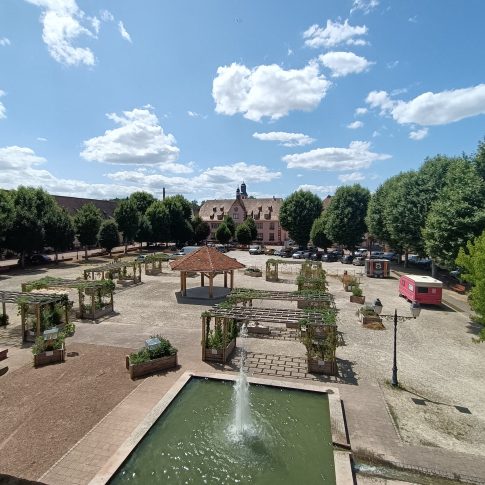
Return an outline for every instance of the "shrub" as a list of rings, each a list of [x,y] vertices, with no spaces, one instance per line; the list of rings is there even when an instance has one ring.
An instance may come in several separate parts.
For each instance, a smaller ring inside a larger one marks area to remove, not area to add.
[[[357,310],[357,315],[370,316],[378,316],[374,310],[374,308],[373,307],[369,305],[366,305]]]
[[[352,287],[352,292],[353,296],[357,296],[358,297],[362,296],[363,292],[362,288],[360,286],[356,285],[355,285],[353,286]]]
[[[160,344],[157,345],[150,348],[145,347],[129,355],[129,361],[132,365],[145,363],[151,360],[167,356],[175,355],[177,353],[177,349],[173,347],[168,339],[166,339],[159,335],[154,335],[149,338],[156,338],[160,340]]]
[[[0,316],[0,326],[7,326],[9,323],[9,316],[5,314],[6,315],[2,314]]]
[[[35,343],[32,348],[32,352],[35,356],[43,352],[48,351],[58,350],[62,348],[65,340],[65,335],[63,332],[59,332],[57,338],[49,340],[44,340],[43,336],[37,336]]]

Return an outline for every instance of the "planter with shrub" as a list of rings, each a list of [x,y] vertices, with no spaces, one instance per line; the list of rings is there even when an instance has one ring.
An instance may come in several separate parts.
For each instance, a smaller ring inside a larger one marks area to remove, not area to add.
[[[46,339],[42,336],[38,336],[33,347],[32,350],[34,357],[34,366],[37,367],[54,363],[63,362],[65,361],[65,335],[63,332],[59,332],[55,338],[51,339]]]
[[[253,277],[262,277],[262,272],[259,268],[255,267],[249,267],[245,269],[244,274]]]
[[[365,302],[365,296],[363,296],[363,292],[361,287],[357,284],[352,287],[352,294],[350,297],[350,302],[357,303],[363,305]]]
[[[132,379],[136,378],[156,372],[176,367],[178,363],[177,358],[177,349],[172,346],[168,340],[158,335],[150,337],[159,341],[159,343],[145,347],[136,352],[131,353],[129,356],[126,356],[126,367],[129,372]]]
[[[360,316],[361,321],[364,326],[369,325],[382,324],[382,319],[377,314],[371,306],[365,305],[358,310],[356,314]]]

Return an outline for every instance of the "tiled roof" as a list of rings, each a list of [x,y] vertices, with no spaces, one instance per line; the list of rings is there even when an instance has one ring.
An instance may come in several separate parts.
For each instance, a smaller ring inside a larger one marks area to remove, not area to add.
[[[101,212],[104,218],[110,218],[114,216],[114,212],[118,204],[117,201],[104,200],[81,198],[66,196],[53,195],[59,205],[67,210],[69,214],[73,215],[84,205],[89,203],[93,203]]]
[[[265,198],[251,199],[243,199],[242,202],[246,210],[247,216],[255,219],[256,220],[264,220],[279,221],[279,214],[283,199],[279,198]]]
[[[172,269],[178,271],[212,272],[226,271],[231,270],[244,268],[246,266],[235,259],[229,257],[212,247],[203,246],[195,251],[171,263],[170,264]]]
[[[234,203],[236,199],[222,199],[218,200],[208,200],[204,202],[199,211],[199,216],[204,220],[222,220],[224,216],[228,214],[230,209]]]

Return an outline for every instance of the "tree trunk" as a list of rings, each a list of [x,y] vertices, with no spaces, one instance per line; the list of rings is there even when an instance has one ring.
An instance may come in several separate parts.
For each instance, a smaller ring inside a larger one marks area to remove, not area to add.
[[[55,254],[55,262],[57,265],[58,261],[58,252],[56,249]]]
[[[404,257],[405,255],[404,264],[404,268],[407,268],[408,266],[408,250],[405,250],[405,252]]]
[[[21,259],[20,257],[21,263],[21,267],[24,268],[25,268],[25,254],[23,250],[21,253]]]
[[[85,252],[85,259],[87,262],[88,258],[88,252],[87,245],[84,246]]]
[[[431,262],[431,276],[434,278],[438,277],[437,276],[437,267],[433,259]]]
[[[125,243],[124,253],[127,254],[128,244],[127,240]],[[111,251],[110,254],[111,256]]]

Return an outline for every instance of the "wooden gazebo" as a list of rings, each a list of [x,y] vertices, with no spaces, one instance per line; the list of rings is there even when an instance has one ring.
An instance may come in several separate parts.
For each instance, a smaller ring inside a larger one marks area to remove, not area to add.
[[[234,270],[246,267],[234,258],[229,257],[212,247],[202,246],[197,250],[170,263],[172,270],[180,271],[181,285],[181,292],[183,296],[187,296],[187,286],[186,281],[187,277],[187,273],[200,273],[201,281],[201,286],[205,287],[205,277],[209,279],[208,294],[209,298],[213,298],[213,283],[214,277],[220,274],[224,274],[224,287],[228,288],[228,274],[230,278],[230,288],[233,289],[234,283]]]

